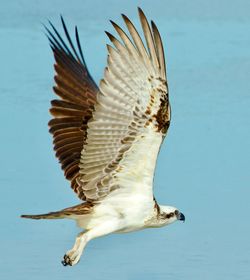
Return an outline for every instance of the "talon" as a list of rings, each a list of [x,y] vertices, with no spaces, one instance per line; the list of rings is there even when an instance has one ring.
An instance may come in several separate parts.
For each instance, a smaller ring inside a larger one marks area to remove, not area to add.
[[[67,266],[68,265],[72,266],[72,262],[69,256],[65,254],[63,258],[65,258],[60,262],[64,265],[62,266]]]

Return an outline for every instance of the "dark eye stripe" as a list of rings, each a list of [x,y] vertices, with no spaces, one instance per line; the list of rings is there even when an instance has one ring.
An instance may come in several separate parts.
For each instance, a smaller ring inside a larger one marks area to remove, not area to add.
[[[174,216],[174,213],[172,212],[168,214],[166,214],[166,218],[168,218],[168,219]]]

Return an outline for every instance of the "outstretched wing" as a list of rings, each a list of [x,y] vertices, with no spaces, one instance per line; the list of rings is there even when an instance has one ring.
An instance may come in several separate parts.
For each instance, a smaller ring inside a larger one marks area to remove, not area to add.
[[[129,19],[122,15],[131,36],[132,41],[121,28],[113,22],[112,23],[122,41],[118,41],[112,34],[107,33],[115,48],[108,46],[108,58],[107,67],[104,72],[104,78],[100,83],[100,92],[97,96],[97,101],[92,119],[88,121],[87,138],[81,154],[80,167],[80,175],[77,179],[78,186],[77,191],[79,197],[84,197],[89,201],[98,202],[109,196],[129,196],[137,194],[142,194],[153,197],[152,190],[153,177],[156,161],[160,146],[169,126],[170,120],[170,107],[168,99],[168,94],[163,46],[159,33],[154,23],[150,26],[143,12],[139,8],[139,15],[147,46],[147,50],[137,31]]]
[[[61,20],[70,47],[67,46],[54,26],[50,23],[52,30],[46,28],[49,41],[55,57],[55,72],[56,70],[54,92],[61,99],[52,100],[51,105],[50,112],[53,116],[49,123],[50,131],[53,135],[54,142],[54,149],[64,171],[66,178],[71,181],[71,186],[76,193],[78,188],[77,180],[80,168],[79,167],[81,152],[86,141],[87,131],[87,122],[92,116],[98,88],[91,77],[86,66],[82,53],[77,28],[75,30],[77,49],[75,49],[70,37],[62,17]]]

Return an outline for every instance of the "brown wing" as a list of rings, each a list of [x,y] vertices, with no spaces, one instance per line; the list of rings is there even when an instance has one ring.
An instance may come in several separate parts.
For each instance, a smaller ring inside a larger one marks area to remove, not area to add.
[[[49,22],[52,29],[51,31],[45,27],[48,33],[47,35],[55,58],[55,85],[53,89],[55,93],[60,99],[52,100],[50,111],[53,117],[49,123],[50,131],[53,135],[54,148],[56,155],[60,162],[66,178],[71,181],[71,186],[76,193],[77,185],[76,179],[79,175],[79,164],[82,150],[86,140],[87,132],[87,122],[92,116],[98,88],[89,73],[85,62],[83,56],[80,44],[77,28],[75,30],[77,49],[73,45],[65,24],[63,18],[61,17],[63,28],[68,41],[68,47],[58,32],[53,25]],[[84,197],[79,198],[84,199]]]

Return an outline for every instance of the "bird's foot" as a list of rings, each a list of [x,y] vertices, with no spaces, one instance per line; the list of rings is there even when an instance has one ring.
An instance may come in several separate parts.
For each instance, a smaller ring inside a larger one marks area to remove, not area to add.
[[[73,248],[66,253],[63,258],[62,263],[65,266],[72,266],[78,263],[79,261],[86,244],[87,243],[84,232],[81,232],[77,237],[74,245]]]
[[[69,251],[64,255],[62,262],[63,266],[72,266],[78,263],[80,259],[82,252],[81,252],[78,250],[73,250],[73,249]]]

